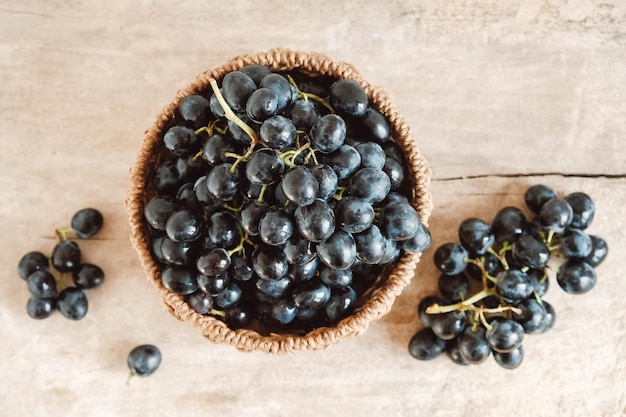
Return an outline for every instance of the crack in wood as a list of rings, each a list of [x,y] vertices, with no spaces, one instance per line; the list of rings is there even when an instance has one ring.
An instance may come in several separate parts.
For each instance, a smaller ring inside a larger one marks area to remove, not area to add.
[[[453,181],[492,178],[527,178],[549,176],[558,176],[568,178],[572,177],[583,178],[592,178],[615,179],[626,179],[626,174],[594,174],[572,173],[546,172],[540,173],[528,173],[492,174],[481,174],[462,176],[437,178],[433,176],[432,181]]]

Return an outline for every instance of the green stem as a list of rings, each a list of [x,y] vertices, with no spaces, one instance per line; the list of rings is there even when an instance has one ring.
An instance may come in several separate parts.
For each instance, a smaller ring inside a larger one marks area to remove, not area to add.
[[[259,139],[254,130],[244,122],[234,113],[225,100],[220,91],[216,79],[211,79],[210,82],[211,87],[217,99],[225,113],[225,117],[233,122],[248,134],[251,139],[250,150],[258,143],[259,143]]]
[[[455,304],[447,305],[442,306],[438,304],[434,304],[430,306],[426,309],[426,313],[431,314],[437,314],[450,312],[458,310],[470,310],[475,311],[481,307],[474,306],[475,303],[487,297],[491,296],[495,294],[495,289],[484,289],[479,292],[475,294],[471,297],[463,301],[459,302]]]
[[[56,236],[58,241],[61,242],[68,240],[69,236],[73,234],[73,229],[70,227],[64,227],[62,228],[57,228],[55,231]]]

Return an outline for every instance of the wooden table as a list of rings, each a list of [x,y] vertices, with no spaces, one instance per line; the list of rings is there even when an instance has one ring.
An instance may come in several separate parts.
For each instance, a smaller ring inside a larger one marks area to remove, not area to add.
[[[0,242],[1,354],[0,414],[7,416],[292,416],[334,415],[377,416],[618,416],[626,412],[625,250],[626,164],[626,4],[616,1],[386,1],[246,2],[164,1],[118,2],[53,0],[12,2],[0,1],[0,156],[0,218],[3,236]],[[584,190],[596,200],[597,214],[591,230],[608,241],[611,255],[598,269],[598,284],[584,296],[566,295],[554,282],[547,298],[557,309],[557,324],[547,336],[527,336],[524,364],[511,372],[493,363],[462,368],[443,358],[425,364],[408,356],[407,342],[420,326],[415,308],[421,297],[435,291],[437,274],[432,264],[432,249],[425,253],[412,282],[395,303],[390,314],[372,324],[363,336],[347,339],[326,350],[285,356],[238,352],[233,347],[208,343],[196,329],[171,317],[143,273],[131,245],[124,205],[131,167],[145,131],[177,91],[205,69],[216,67],[235,55],[259,52],[276,47],[323,52],[335,60],[353,63],[367,80],[386,89],[411,127],[434,172],[431,190],[435,206],[430,222],[434,246],[455,239],[458,223],[470,215],[490,221],[500,207],[521,204],[526,187],[545,182],[561,193]],[[105,214],[105,226],[96,240],[80,243],[86,259],[105,268],[107,282],[89,295],[89,313],[82,321],[70,322],[59,314],[39,322],[26,316],[27,288],[15,271],[19,258],[30,250],[52,251],[55,227],[66,226],[75,210],[89,206],[97,207]],[[128,350],[140,343],[156,343],[163,352],[163,365],[153,376],[126,384]]]

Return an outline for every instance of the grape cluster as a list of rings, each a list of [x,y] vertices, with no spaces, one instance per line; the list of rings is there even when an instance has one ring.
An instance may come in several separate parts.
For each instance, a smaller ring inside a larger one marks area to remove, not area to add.
[[[364,293],[375,284],[385,267],[394,263],[404,252],[421,253],[430,243],[430,233],[410,203],[411,180],[404,151],[391,137],[389,124],[383,114],[369,104],[368,97],[361,85],[354,80],[306,75],[298,71],[274,72],[265,66],[254,64],[226,74],[219,84],[211,79],[211,90],[186,96],[180,103],[175,124],[168,127],[162,137],[165,154],[153,170],[151,183],[154,193],[144,207],[144,218],[150,229],[152,255],[161,267],[162,286],[182,296],[194,311],[223,320],[231,328],[255,328],[266,331],[303,331],[337,322],[354,311]]]
[[[56,229],[57,241],[50,257],[38,251],[32,251],[25,254],[20,260],[18,266],[18,275],[26,281],[30,296],[26,307],[28,315],[35,319],[45,319],[58,309],[64,317],[73,320],[80,320],[86,315],[88,308],[88,301],[84,290],[96,288],[104,282],[104,271],[97,265],[81,261],[81,250],[75,238],[80,239],[89,239],[99,232],[103,225],[103,216],[99,211],[93,208],[87,208],[77,211],[72,217],[70,227]],[[71,274],[71,285],[66,283],[65,274]]]
[[[492,354],[496,362],[504,368],[513,369],[521,364],[524,354],[522,342],[525,334],[543,334],[554,326],[556,315],[554,308],[544,297],[549,287],[550,275],[555,274],[558,285],[569,294],[583,294],[592,289],[596,282],[595,268],[607,257],[608,247],[604,238],[586,232],[595,215],[595,205],[590,196],[582,192],[575,192],[561,197],[551,188],[541,183],[527,189],[524,196],[525,205],[534,215],[530,218],[518,207],[509,206],[499,210],[490,224],[478,218],[468,218],[461,223],[458,230],[459,243],[450,242],[439,245],[434,254],[434,263],[441,274],[438,279],[439,294],[426,296],[418,305],[418,314],[423,327],[414,335],[409,344],[409,353],[418,360],[430,360],[445,352],[452,361],[461,365],[482,363]]]

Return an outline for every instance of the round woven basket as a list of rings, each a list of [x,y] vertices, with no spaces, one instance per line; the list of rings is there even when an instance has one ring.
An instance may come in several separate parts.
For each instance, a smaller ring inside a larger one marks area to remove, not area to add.
[[[304,334],[261,334],[257,331],[245,329],[232,330],[223,322],[213,317],[197,314],[185,301],[183,297],[165,288],[161,281],[161,269],[151,256],[149,227],[145,223],[143,217],[144,208],[150,197],[150,183],[152,172],[165,152],[162,140],[164,132],[177,121],[177,109],[183,97],[210,91],[210,81],[214,79],[218,81],[226,74],[250,64],[262,64],[276,71],[297,70],[311,76],[325,75],[337,78],[353,79],[362,85],[369,97],[370,105],[380,111],[388,119],[391,129],[391,136],[405,152],[411,176],[411,203],[417,211],[422,222],[427,225],[432,206],[431,197],[428,191],[430,180],[430,169],[408,127],[383,89],[369,84],[351,64],[331,61],[327,56],[317,53],[299,52],[282,49],[275,49],[263,53],[235,57],[220,67],[202,73],[190,84],[179,92],[171,103],[159,114],[155,123],[146,133],[131,171],[131,185],[126,202],[126,206],[131,228],[131,241],[136,250],[145,273],[164,301],[171,314],[180,320],[189,322],[198,327],[206,338],[215,343],[227,343],[242,351],[260,351],[270,353],[290,353],[306,350],[317,350],[329,347],[345,337],[358,335],[365,331],[371,321],[379,318],[388,313],[396,298],[411,281],[420,258],[420,254],[405,254],[390,268],[386,270],[384,279],[379,280],[354,312],[333,327],[321,327]]]

